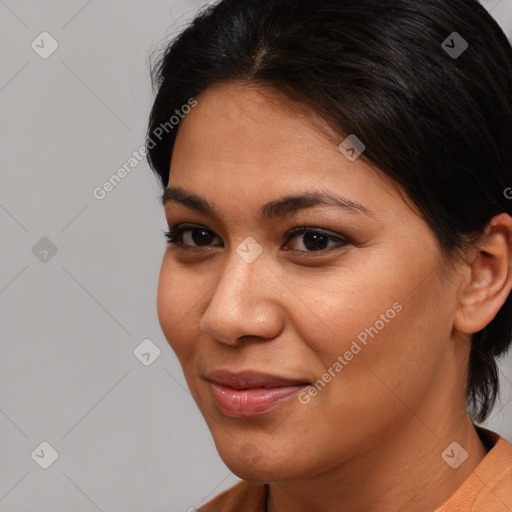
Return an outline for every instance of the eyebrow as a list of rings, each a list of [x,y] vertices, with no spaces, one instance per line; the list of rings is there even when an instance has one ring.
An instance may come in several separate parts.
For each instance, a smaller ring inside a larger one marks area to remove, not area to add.
[[[286,196],[280,199],[269,202],[262,206],[259,211],[260,217],[267,220],[271,220],[284,217],[295,212],[320,206],[329,206],[343,209],[351,213],[361,213],[370,216],[376,216],[373,212],[364,206],[354,201],[325,192],[307,192],[302,194]],[[161,198],[161,202],[164,207],[171,202],[180,204],[205,214],[213,216],[217,216],[217,211],[213,204],[201,197],[180,187],[172,187],[166,189]]]

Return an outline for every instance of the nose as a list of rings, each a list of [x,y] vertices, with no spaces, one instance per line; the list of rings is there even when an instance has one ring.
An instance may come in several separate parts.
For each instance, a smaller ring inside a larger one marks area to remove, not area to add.
[[[249,264],[235,253],[228,268],[214,288],[210,302],[199,323],[199,327],[203,333],[217,341],[234,346],[249,338],[272,339],[279,335],[283,327],[284,314],[279,305],[279,279],[268,267],[263,257]]]

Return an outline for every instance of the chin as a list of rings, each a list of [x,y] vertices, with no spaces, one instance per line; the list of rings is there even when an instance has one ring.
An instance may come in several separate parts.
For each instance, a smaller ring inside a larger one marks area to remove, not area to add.
[[[292,453],[279,453],[274,449],[259,450],[252,442],[242,443],[238,450],[233,450],[232,446],[225,449],[218,450],[223,461],[230,470],[238,477],[251,483],[260,484],[275,481],[284,481],[305,478],[311,476],[311,469],[305,461],[294,461]]]

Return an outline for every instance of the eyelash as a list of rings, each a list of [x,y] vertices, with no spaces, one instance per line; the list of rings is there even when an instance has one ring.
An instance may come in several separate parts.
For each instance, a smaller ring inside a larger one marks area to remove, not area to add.
[[[192,246],[184,244],[180,241],[181,236],[186,232],[190,231],[201,230],[211,233],[216,236],[211,230],[202,226],[182,224],[181,225],[170,226],[170,230],[164,233],[167,243],[175,245],[177,249],[183,251],[196,250],[204,248],[208,249],[211,246]],[[338,243],[338,247],[342,247],[351,243],[349,239],[330,234],[321,230],[322,229],[297,225],[292,223],[291,229],[286,236],[285,243],[288,243],[294,236],[302,234],[307,234],[311,233],[325,236],[330,241],[334,241]],[[328,248],[315,251],[294,250],[300,252],[321,254],[327,252],[333,249],[333,247]]]

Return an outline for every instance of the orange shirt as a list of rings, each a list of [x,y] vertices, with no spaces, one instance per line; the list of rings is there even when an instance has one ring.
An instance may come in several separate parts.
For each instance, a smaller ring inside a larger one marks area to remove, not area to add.
[[[440,507],[435,512],[512,512],[512,447],[507,441],[497,434],[481,427],[476,427],[482,439],[489,450],[486,456],[456,492]],[[252,484],[242,481],[223,492],[198,509],[198,512],[265,512],[266,488],[264,484]]]

